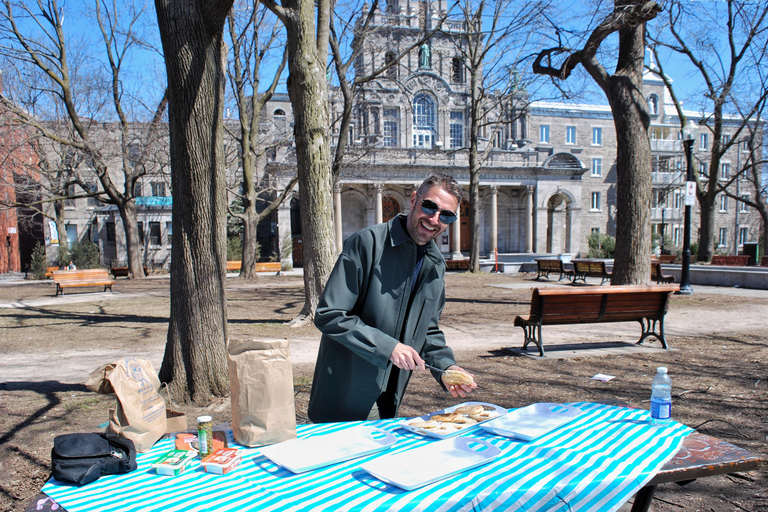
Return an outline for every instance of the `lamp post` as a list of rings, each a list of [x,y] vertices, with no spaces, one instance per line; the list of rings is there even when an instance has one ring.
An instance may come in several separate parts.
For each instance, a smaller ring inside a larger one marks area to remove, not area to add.
[[[682,257],[681,279],[680,288],[677,293],[684,294],[693,294],[694,291],[690,284],[690,260],[691,256],[690,245],[691,219],[691,207],[695,199],[695,184],[693,172],[692,150],[697,130],[696,126],[690,119],[682,130],[683,140],[687,162],[687,173],[684,218],[684,239]]]

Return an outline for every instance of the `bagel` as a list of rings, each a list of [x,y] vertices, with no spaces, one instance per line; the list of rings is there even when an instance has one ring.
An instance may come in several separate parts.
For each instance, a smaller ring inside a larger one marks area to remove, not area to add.
[[[494,410],[485,410],[476,414],[470,415],[470,419],[471,418],[479,422],[485,421],[499,416],[498,412]]]
[[[462,406],[454,410],[454,412],[469,416],[483,412],[486,409],[481,405],[468,405]]]
[[[450,385],[471,385],[474,381],[471,375],[467,373],[462,371],[452,370],[446,370],[443,374],[442,378],[445,384]]]
[[[477,420],[474,419],[470,417],[464,416],[460,418],[455,419],[448,423],[458,425],[462,428],[466,427],[467,426],[473,425],[477,423]]]
[[[462,414],[454,412],[455,413],[443,414],[437,414],[430,417],[430,420],[435,420],[433,421],[440,422],[451,423],[464,417]]]
[[[428,420],[426,421],[419,419],[411,421],[406,424],[412,428],[427,429],[433,428],[439,426],[439,423],[436,421]]]

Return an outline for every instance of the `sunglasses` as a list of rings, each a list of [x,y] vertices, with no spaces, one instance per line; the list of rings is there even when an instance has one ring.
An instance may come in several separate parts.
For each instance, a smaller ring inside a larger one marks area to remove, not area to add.
[[[428,199],[422,199],[421,206],[422,210],[425,214],[432,217],[435,213],[439,212],[439,220],[444,224],[449,225],[457,220],[457,214],[452,211],[448,210],[441,210],[438,205],[434,202]]]

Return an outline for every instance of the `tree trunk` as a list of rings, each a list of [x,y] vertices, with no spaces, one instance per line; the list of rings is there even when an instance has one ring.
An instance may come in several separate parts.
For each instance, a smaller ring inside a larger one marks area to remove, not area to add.
[[[256,212],[255,203],[248,194],[244,203],[245,209],[242,219],[243,225],[243,233],[242,252],[240,278],[248,280],[256,278],[255,265],[257,258],[257,226],[261,216]]]
[[[174,397],[206,405],[214,396],[225,396],[230,392],[226,356],[227,332],[226,273],[226,194],[224,174],[225,157],[223,149],[223,116],[226,48],[223,39],[224,20],[234,0],[207,1],[155,0],[168,77],[170,146],[174,230],[171,267],[171,302],[170,321],[165,354],[160,373],[160,381],[167,382]]]
[[[143,263],[141,255],[141,239],[138,228],[135,199],[131,200],[117,205],[120,216],[123,222],[126,239],[127,265],[128,267],[128,279],[144,278]]]
[[[481,96],[480,90],[482,78],[482,66],[472,65],[470,72],[470,89],[471,99],[470,126],[469,169],[470,184],[469,188],[470,204],[470,218],[471,234],[469,271],[473,273],[479,272],[480,231],[480,203],[479,187],[481,162],[478,152],[479,141],[478,137],[480,120],[482,114],[480,110]]]
[[[261,217],[256,211],[256,196],[254,171],[255,159],[248,143],[243,149],[242,163],[243,167],[243,206],[244,210],[241,218],[243,225],[243,231],[240,278],[249,280],[256,277],[255,269],[257,237],[257,226]],[[241,133],[241,139],[248,141],[248,133]]]
[[[292,6],[293,15],[288,18],[286,25],[289,75],[288,90],[294,115],[294,133],[298,167],[304,262],[305,303],[296,324],[312,319],[320,296],[335,259],[335,235],[333,227],[333,204],[328,113],[328,95],[326,77],[326,63],[318,50],[320,43],[315,42],[315,2],[311,0],[298,0],[295,6],[293,1],[283,3]],[[320,13],[318,20],[327,19]],[[317,27],[321,30],[328,27]]]
[[[650,118],[647,111],[647,105],[642,93],[642,78],[645,41],[644,34],[645,24],[640,24],[619,29],[619,56],[616,70],[605,89],[612,110],[617,140],[617,214],[616,245],[612,281],[613,285],[647,284],[650,280],[651,227],[649,206],[652,192],[652,158],[648,133]]]
[[[65,265],[67,261],[60,261],[63,250],[66,250],[68,256],[68,235],[66,229],[66,223],[64,201],[56,201],[54,204],[54,209],[56,217],[56,227],[59,244],[59,248],[57,256],[57,263],[60,265]]]
[[[710,186],[704,195],[699,200],[700,213],[699,240],[697,260],[705,262],[711,261],[714,251],[713,249],[715,237],[715,222],[716,198],[709,199],[709,195],[716,196],[714,193],[714,187]]]

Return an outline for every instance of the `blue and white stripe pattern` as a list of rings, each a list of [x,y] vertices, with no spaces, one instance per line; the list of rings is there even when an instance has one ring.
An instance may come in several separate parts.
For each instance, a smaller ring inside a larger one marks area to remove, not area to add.
[[[91,511],[256,511],[265,512],[308,511],[545,511],[615,511],[641,488],[679,449],[691,429],[674,421],[661,428],[651,425],[647,411],[590,403],[574,403],[584,413],[572,422],[530,442],[517,441],[475,429],[464,434],[488,441],[502,450],[502,455],[490,463],[418,489],[407,491],[384,483],[359,468],[362,463],[384,454],[407,450],[437,441],[397,428],[406,419],[382,420],[369,423],[393,433],[399,441],[389,450],[300,474],[294,474],[274,464],[260,453],[258,448],[244,448],[242,463],[228,475],[210,475],[192,467],[177,477],[157,476],[149,465],[173,445],[171,440],[159,442],[151,452],[138,456],[139,469],[129,474],[103,477],[95,482],[80,488],[63,485],[52,479],[41,489],[70,512]],[[301,438],[347,429],[360,423],[300,425],[297,432]]]

